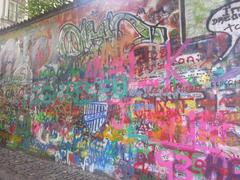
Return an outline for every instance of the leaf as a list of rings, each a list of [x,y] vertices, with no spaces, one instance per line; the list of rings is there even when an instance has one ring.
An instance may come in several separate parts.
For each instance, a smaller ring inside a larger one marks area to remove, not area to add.
[[[72,0],[28,0],[28,1],[23,8],[30,18],[46,13],[51,10],[62,6],[69,3],[70,2],[74,1]]]

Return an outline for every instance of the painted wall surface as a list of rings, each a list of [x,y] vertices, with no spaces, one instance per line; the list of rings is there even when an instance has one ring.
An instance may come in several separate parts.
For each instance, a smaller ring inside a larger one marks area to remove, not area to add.
[[[221,179],[231,180],[240,178],[240,44],[238,40],[240,36],[240,0],[235,2],[203,0],[187,0],[183,1],[169,0],[95,0],[12,32],[0,35],[0,143],[9,147],[51,156],[57,161],[63,162],[92,172],[97,171],[107,173],[117,179],[159,179],[163,180],[184,179],[188,180]]]

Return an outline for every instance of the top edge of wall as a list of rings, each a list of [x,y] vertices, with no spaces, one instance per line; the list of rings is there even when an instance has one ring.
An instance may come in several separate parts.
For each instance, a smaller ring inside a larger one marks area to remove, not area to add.
[[[21,22],[17,23],[14,24],[9,26],[2,29],[0,29],[0,35],[17,30],[18,30],[27,26],[41,21],[45,19],[47,19],[51,17],[66,11],[70,9],[72,9],[79,6],[87,4],[95,0],[74,0],[74,1],[59,7],[53,9],[49,11],[44,14],[41,14],[32,18],[25,20]]]

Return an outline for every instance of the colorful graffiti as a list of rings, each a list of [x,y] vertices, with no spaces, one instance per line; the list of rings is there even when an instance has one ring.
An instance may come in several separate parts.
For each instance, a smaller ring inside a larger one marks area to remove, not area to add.
[[[106,173],[117,179],[159,179],[163,180],[180,179],[193,180],[212,179],[240,179],[240,105],[239,101],[240,85],[240,65],[239,22],[240,1],[228,2],[220,1],[216,4],[211,1],[184,1],[170,0],[166,1],[144,0],[129,1],[123,0],[95,0],[88,3],[77,6],[18,30],[7,32],[0,36],[0,143],[5,146],[50,156],[57,161],[76,166],[91,172],[98,171]]]

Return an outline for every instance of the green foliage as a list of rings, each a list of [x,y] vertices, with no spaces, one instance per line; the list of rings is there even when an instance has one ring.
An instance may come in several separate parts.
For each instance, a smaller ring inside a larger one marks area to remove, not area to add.
[[[73,0],[28,0],[27,5],[26,3],[25,9],[29,17],[30,18],[38,15],[43,14],[53,9],[61,6],[65,4],[67,4]]]

